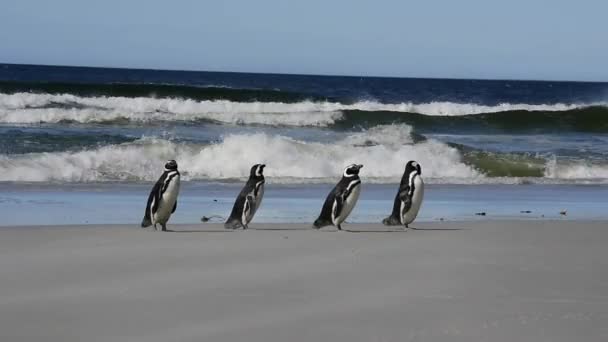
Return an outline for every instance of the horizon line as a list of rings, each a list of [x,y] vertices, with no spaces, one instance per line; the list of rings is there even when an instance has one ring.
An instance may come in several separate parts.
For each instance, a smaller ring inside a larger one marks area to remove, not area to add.
[[[183,72],[218,73],[241,74],[266,75],[294,76],[317,77],[333,77],[356,78],[370,78],[393,79],[415,79],[438,80],[463,81],[502,81],[525,82],[549,82],[572,83],[608,83],[608,81],[597,81],[565,80],[559,79],[554,80],[540,79],[496,78],[469,78],[447,77],[431,77],[409,76],[395,76],[357,75],[333,74],[297,73],[264,72],[248,71],[228,71],[185,69],[175,68],[161,69],[163,68],[129,67],[82,65],[51,64],[16,63],[0,61],[0,65],[51,67],[76,68],[106,69],[127,70],[153,71]]]

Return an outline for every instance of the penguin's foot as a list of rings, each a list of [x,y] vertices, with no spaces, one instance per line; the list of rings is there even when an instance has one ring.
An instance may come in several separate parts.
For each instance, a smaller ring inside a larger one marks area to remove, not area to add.
[[[145,228],[151,226],[152,224],[151,219],[148,217],[144,217],[141,223],[141,228]]]
[[[237,220],[229,219],[224,223],[224,228],[227,229],[234,229],[238,228],[240,224]]]
[[[339,225],[337,225],[338,230],[342,230],[340,223]]]
[[[313,228],[317,229],[324,228],[322,227],[333,225],[333,223],[322,219],[320,218],[319,218],[313,222]]]
[[[390,216],[382,220],[382,223],[387,226],[401,225],[401,222],[400,224],[399,219],[392,216]]]

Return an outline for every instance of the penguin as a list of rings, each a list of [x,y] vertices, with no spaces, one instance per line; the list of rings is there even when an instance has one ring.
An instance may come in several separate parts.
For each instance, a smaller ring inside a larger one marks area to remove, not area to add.
[[[320,214],[313,224],[314,228],[318,229],[330,225],[334,225],[341,231],[341,225],[346,219],[353,209],[359,197],[361,185],[361,181],[359,177],[359,170],[364,166],[359,164],[351,164],[345,168],[342,179],[338,183],[328,195],[325,201]]]
[[[224,225],[226,229],[235,229],[241,227],[247,229],[256,212],[259,208],[263,199],[265,178],[264,179],[263,171],[266,165],[264,164],[256,164],[251,167],[249,179],[239,194],[236,199],[230,216],[227,220]]]
[[[404,225],[406,229],[415,219],[418,213],[423,200],[424,192],[424,183],[421,177],[421,165],[415,161],[409,161],[406,165],[398,191],[395,197],[393,209],[391,215],[382,221],[384,225]]]
[[[157,229],[157,224],[160,224],[162,231],[166,231],[166,224],[172,213],[176,212],[178,194],[180,189],[180,175],[177,164],[175,160],[168,160],[164,167],[164,171],[152,189],[149,195],[144,217],[141,224],[142,228],[148,227],[152,225]]]

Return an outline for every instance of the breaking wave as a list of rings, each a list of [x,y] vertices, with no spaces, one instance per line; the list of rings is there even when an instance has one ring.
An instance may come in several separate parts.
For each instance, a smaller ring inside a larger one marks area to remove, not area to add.
[[[10,94],[23,93],[51,94],[53,95],[70,94],[82,97],[120,97],[131,98],[140,97],[163,98],[183,98],[195,100],[211,100],[218,99],[245,102],[257,101],[272,102],[282,102],[291,103],[306,100],[328,100],[328,97],[297,93],[275,89],[251,89],[235,88],[224,86],[200,86],[173,84],[141,83],[106,83],[96,84],[60,82],[26,82],[0,81],[0,93]]]
[[[466,129],[530,130],[538,129],[592,131],[608,131],[608,107],[607,103],[534,105],[528,104],[501,104],[492,106],[446,102],[385,104],[371,101],[364,101],[348,104],[338,102],[305,100],[294,102],[237,102],[229,100],[201,100],[177,98],[128,97],[85,97],[69,94],[12,93],[14,94],[0,94],[0,123],[11,124],[54,123],[66,122],[87,123],[110,123],[119,124],[125,122],[149,123],[162,122],[196,122],[205,121],[225,124],[334,127],[338,128],[369,127],[393,123],[403,123],[431,131],[449,128]]]
[[[136,140],[138,138],[116,134],[109,134],[101,132],[92,131],[82,132],[63,132],[60,134],[52,134],[44,131],[28,130],[10,128],[8,129],[0,129],[0,153],[5,154],[20,154],[40,152],[70,151],[88,149],[105,145],[122,143]]]
[[[373,129],[367,132],[354,134],[333,143],[306,142],[279,135],[255,134],[242,134],[228,135],[218,143],[206,145],[174,142],[155,138],[145,138],[132,142],[106,146],[90,150],[75,152],[34,153],[0,157],[0,181],[57,181],[80,182],[128,180],[140,180],[151,181],[157,178],[164,160],[176,158],[186,179],[225,180],[241,178],[247,175],[252,164],[262,162],[267,164],[266,174],[270,182],[333,181],[340,176],[345,165],[355,162],[365,164],[365,176],[380,182],[395,181],[401,177],[405,163],[410,159],[416,159],[425,166],[427,177],[483,177],[480,173],[461,162],[458,150],[436,141],[431,140],[416,144],[412,143],[410,136],[411,128],[407,126],[387,126]]]
[[[340,140],[328,143],[302,141],[284,136],[261,133],[228,135],[216,143],[200,144],[189,142],[178,142],[156,138],[142,138],[138,140],[78,151],[34,153],[0,156],[0,181],[27,182],[46,182],[154,181],[159,175],[166,159],[177,159],[185,180],[201,180],[230,181],[246,177],[252,164],[263,162],[267,164],[266,174],[269,183],[333,182],[340,178],[343,167],[351,163],[365,164],[362,175],[366,182],[386,183],[399,182],[405,163],[412,158],[419,161],[423,167],[423,175],[429,183],[468,183],[557,182],[563,181],[576,182],[605,183],[608,179],[608,164],[594,164],[548,158],[480,153],[465,151],[431,139],[416,143],[412,137],[412,127],[405,125],[387,125],[375,127],[363,132],[353,133]]]

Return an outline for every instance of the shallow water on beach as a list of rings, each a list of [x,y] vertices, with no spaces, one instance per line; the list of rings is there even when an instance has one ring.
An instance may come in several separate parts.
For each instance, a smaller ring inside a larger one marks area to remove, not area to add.
[[[426,186],[425,199],[417,221],[495,220],[510,219],[533,220],[553,219],[566,220],[608,220],[608,186],[602,185],[452,185],[432,184]],[[148,193],[152,185],[147,183],[49,184],[0,183],[0,225],[124,224],[133,224],[136,228],[142,219]],[[318,214],[326,196],[333,184],[293,185],[267,184],[262,206],[251,224],[252,229],[258,223],[312,223]],[[200,223],[203,216],[211,217],[209,222],[222,222],[229,214],[242,183],[183,182],[176,213],[172,217],[169,223]],[[363,184],[360,200],[347,222],[368,223],[379,222],[390,213],[397,184]],[[566,209],[566,215],[559,214]]]

